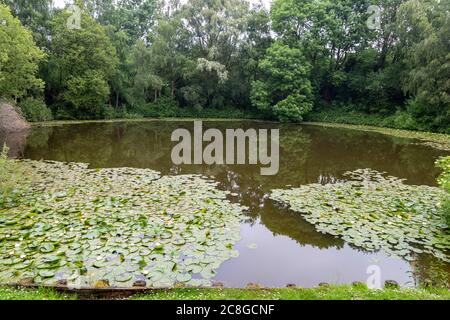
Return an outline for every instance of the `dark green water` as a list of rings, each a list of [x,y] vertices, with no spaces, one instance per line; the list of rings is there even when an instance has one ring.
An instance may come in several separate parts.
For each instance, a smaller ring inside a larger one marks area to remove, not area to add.
[[[406,183],[433,185],[439,172],[434,166],[434,160],[447,153],[429,147],[416,144],[411,140],[392,137],[376,133],[302,125],[286,125],[247,121],[203,122],[204,129],[217,128],[223,131],[228,128],[276,128],[280,129],[280,169],[276,176],[260,176],[260,165],[174,165],[170,157],[172,148],[176,143],[170,139],[173,130],[183,127],[193,132],[193,122],[167,121],[82,124],[34,128],[29,133],[0,136],[0,142],[6,141],[10,147],[12,156],[23,158],[81,162],[90,163],[91,167],[130,167],[149,168],[160,171],[164,174],[176,174],[199,173],[212,177],[221,183],[220,187],[238,195],[230,198],[250,207],[245,220],[242,224],[242,240],[235,246],[240,252],[240,257],[223,263],[215,279],[224,282],[229,286],[242,286],[250,282],[257,282],[269,286],[282,286],[288,283],[295,283],[302,286],[312,286],[321,282],[344,283],[367,280],[366,270],[371,265],[380,266],[382,280],[393,279],[404,285],[414,285],[419,280],[429,276],[432,269],[447,278],[449,267],[427,256],[423,256],[412,262],[389,257],[382,252],[370,253],[349,245],[335,237],[319,233],[298,214],[281,207],[267,199],[270,189],[320,182],[325,183],[341,179],[344,172],[361,168],[371,168],[398,177],[407,179]]]

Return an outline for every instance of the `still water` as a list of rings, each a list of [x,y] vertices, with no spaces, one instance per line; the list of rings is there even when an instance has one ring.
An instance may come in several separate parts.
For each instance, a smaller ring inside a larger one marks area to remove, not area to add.
[[[11,149],[11,155],[22,158],[80,162],[89,163],[93,168],[114,167],[126,167],[149,168],[167,174],[182,174],[199,173],[219,181],[222,189],[231,191],[234,195],[229,198],[249,207],[241,227],[242,239],[234,246],[240,253],[240,257],[225,262],[218,271],[215,280],[223,282],[226,286],[239,287],[251,282],[271,286],[282,286],[291,283],[307,287],[323,282],[334,283],[365,282],[368,276],[367,268],[372,265],[380,266],[382,280],[395,280],[404,286],[412,286],[430,275],[430,269],[448,278],[449,265],[444,264],[428,256],[422,256],[412,262],[389,257],[381,251],[370,253],[348,244],[336,237],[319,233],[297,213],[282,207],[267,198],[271,189],[314,183],[331,183],[342,179],[343,173],[361,168],[368,168],[386,172],[390,175],[406,179],[406,183],[413,184],[435,185],[435,179],[440,172],[434,166],[434,162],[438,157],[449,153],[418,144],[413,140],[393,137],[381,134],[346,129],[324,128],[316,126],[242,121],[219,121],[203,122],[203,129],[218,128],[223,132],[229,128],[280,129],[280,169],[276,176],[260,176],[260,165],[174,165],[171,160],[171,151],[176,142],[171,142],[171,133],[178,128],[185,128],[193,132],[193,121],[148,121],[143,122],[91,123],[41,127],[35,127],[28,133],[0,136],[0,143],[6,142]]]

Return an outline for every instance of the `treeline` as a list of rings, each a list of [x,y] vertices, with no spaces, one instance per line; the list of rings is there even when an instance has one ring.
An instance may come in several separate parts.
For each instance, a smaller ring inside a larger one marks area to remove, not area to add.
[[[123,117],[154,117],[218,115],[243,117],[249,116],[286,121],[297,121],[345,115],[381,119],[384,126],[450,132],[450,2],[446,0],[377,0],[380,12],[368,10],[373,0],[275,0],[269,13],[262,5],[251,5],[248,0],[167,0],[76,0],[75,4],[82,9],[79,29],[72,26],[78,22],[75,8],[55,9],[49,0],[0,0],[0,75],[0,95],[18,102],[25,114],[32,120],[61,119],[89,119]]]

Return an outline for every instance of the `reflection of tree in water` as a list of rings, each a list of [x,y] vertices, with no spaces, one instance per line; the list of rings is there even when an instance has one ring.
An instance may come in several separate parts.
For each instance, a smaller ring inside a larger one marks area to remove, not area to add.
[[[303,219],[300,214],[291,211],[285,208],[278,207],[270,200],[268,200],[264,208],[260,212],[260,217],[263,224],[276,235],[284,235],[294,240],[301,245],[311,245],[322,249],[331,247],[340,248],[344,247],[344,241],[336,237],[317,232],[314,226]]]
[[[41,149],[46,149],[48,146],[49,140],[52,135],[53,135],[54,127],[50,126],[46,126],[48,127],[44,127],[37,129],[39,130],[32,130],[30,134],[27,138],[26,145],[27,143],[27,148],[38,149],[43,148]]]
[[[411,144],[411,140],[397,138],[377,133],[343,129],[312,127],[305,127],[305,131],[309,133],[313,141],[310,156],[307,163],[310,172],[317,172],[327,173],[340,178],[343,172],[363,168],[370,168],[379,171],[385,171],[394,176],[407,179],[408,183],[433,185],[435,181],[435,176],[438,172],[434,167],[434,160],[446,152],[419,145]]]
[[[0,152],[2,151],[4,143],[9,149],[8,156],[14,158],[23,156],[27,140],[28,135],[30,134],[30,130],[22,130],[15,132],[0,132]]]
[[[444,262],[431,255],[423,254],[415,254],[415,260],[410,263],[412,271],[412,276],[414,280],[416,286],[424,286],[445,287],[450,288],[450,264]]]

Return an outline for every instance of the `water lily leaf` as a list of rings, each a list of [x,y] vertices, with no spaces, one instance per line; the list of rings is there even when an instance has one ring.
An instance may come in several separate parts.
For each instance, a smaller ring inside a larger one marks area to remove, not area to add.
[[[37,284],[53,284],[54,280],[63,277],[76,286],[90,286],[98,279],[108,280],[110,286],[128,286],[135,275],[144,275],[156,286],[172,286],[176,282],[189,282],[190,273],[201,273],[207,265],[210,272],[204,272],[207,277],[214,276],[214,272],[229,256],[234,243],[240,239],[240,218],[244,207],[226,201],[226,192],[220,191],[215,183],[196,175],[173,176],[162,176],[157,172],[147,169],[125,168],[103,169],[89,169],[86,164],[23,160],[23,164],[36,176],[36,181],[22,199],[27,208],[13,207],[0,212],[0,283],[7,282],[18,273],[30,273]]]

